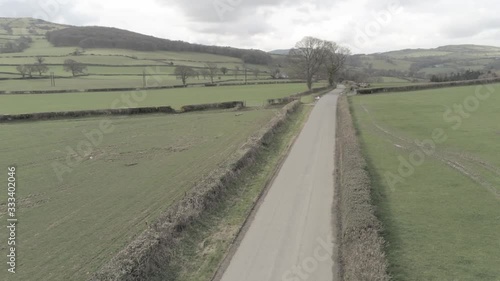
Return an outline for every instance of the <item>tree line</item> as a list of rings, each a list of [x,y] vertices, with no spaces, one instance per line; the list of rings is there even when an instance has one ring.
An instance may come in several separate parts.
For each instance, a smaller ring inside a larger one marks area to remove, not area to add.
[[[272,57],[268,53],[258,50],[248,50],[229,47],[209,46],[198,44],[193,44],[182,41],[176,41],[158,38],[115,28],[101,27],[71,27],[69,28],[47,32],[46,35],[47,40],[55,46],[71,46],[83,48],[115,48],[142,51],[169,51],[192,52],[205,53],[240,58],[246,63],[266,65],[272,61]]]
[[[298,42],[295,46],[289,53],[286,60],[289,69],[296,78],[305,79],[308,89],[312,89],[314,81],[321,79],[326,79],[332,87],[341,74],[347,59],[350,55],[350,50],[333,42],[311,37],[306,37]],[[188,78],[197,76],[201,73],[206,77],[210,78],[212,83],[214,83],[214,79],[219,71],[225,76],[228,71],[227,67],[219,68],[216,63],[207,63],[204,69],[197,73],[193,68],[186,66],[178,66],[175,70],[175,75],[186,85]],[[287,78],[287,74],[281,72],[282,64],[274,65],[269,63],[267,73],[274,79]],[[251,70],[256,79],[261,71],[258,69]],[[240,70],[238,66],[234,71],[236,78]],[[248,70],[244,65],[243,70],[246,76],[248,75]]]
[[[432,75],[430,79],[431,82],[448,82],[457,81],[474,80],[479,79],[480,76],[484,74],[483,72],[479,71],[466,70],[465,72],[436,75]]]
[[[181,80],[184,86],[187,86],[188,79],[195,77],[199,79],[201,75],[205,79],[209,78],[212,84],[214,84],[216,77],[220,74],[225,76],[230,74],[230,69],[226,67],[219,67],[217,63],[206,63],[204,67],[197,71],[193,67],[181,65],[177,66],[174,71],[174,75]],[[248,69],[245,64],[243,67],[236,66],[233,73],[236,80],[242,71],[247,78],[251,74],[257,80],[261,72],[258,68]]]
[[[22,36],[14,40],[10,41],[9,41],[0,46],[0,53],[11,53],[22,52],[26,49],[30,47],[30,46],[33,41],[31,37],[23,36]]]
[[[48,72],[49,70],[48,66],[45,63],[45,58],[38,56],[33,64],[24,64],[16,66],[16,70],[21,74],[22,78],[33,78],[33,74],[39,73],[37,74],[41,77],[43,74]],[[71,59],[64,60],[63,69],[67,72],[71,72],[74,77],[79,75],[84,74],[88,67],[84,64]]]

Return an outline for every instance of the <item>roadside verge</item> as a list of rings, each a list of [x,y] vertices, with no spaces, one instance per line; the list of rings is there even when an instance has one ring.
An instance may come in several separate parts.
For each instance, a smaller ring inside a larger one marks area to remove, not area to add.
[[[390,279],[387,273],[387,262],[384,251],[385,240],[381,237],[382,226],[375,214],[375,208],[372,203],[371,190],[371,180],[367,168],[367,163],[363,157],[361,147],[353,121],[347,95],[341,95],[338,100],[337,117],[337,127],[335,163],[337,163],[335,171],[336,213],[338,225],[338,240],[340,244],[339,250],[341,274],[341,280],[349,281],[368,280],[386,281]]]

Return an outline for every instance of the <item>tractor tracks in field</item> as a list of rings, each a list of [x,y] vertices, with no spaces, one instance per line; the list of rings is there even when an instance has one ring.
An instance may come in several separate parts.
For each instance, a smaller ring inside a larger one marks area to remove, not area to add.
[[[458,152],[445,149],[436,145],[431,153],[425,153],[425,157],[430,157],[441,162],[456,171],[470,179],[487,190],[494,195],[497,200],[500,199],[500,192],[493,183],[484,176],[486,173],[500,178],[500,168],[477,156],[466,152]],[[416,140],[413,140],[386,124],[377,120],[369,110],[366,105],[362,104],[360,106],[369,117],[371,122],[366,124],[368,130],[374,133],[400,150],[409,153],[417,151],[425,151],[426,148]]]

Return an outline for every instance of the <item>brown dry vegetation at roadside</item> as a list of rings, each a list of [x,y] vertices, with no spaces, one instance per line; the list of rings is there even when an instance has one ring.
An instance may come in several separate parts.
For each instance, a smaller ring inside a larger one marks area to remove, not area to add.
[[[375,214],[375,208],[372,203],[371,190],[371,180],[367,168],[367,163],[363,157],[361,148],[351,114],[347,96],[343,95],[339,98],[337,112],[337,128],[336,159],[337,167],[335,173],[336,195],[336,207],[339,231],[338,235],[342,280],[348,281],[361,280],[374,281],[391,279],[387,273],[387,262],[384,252],[384,241],[381,236],[382,226]]]

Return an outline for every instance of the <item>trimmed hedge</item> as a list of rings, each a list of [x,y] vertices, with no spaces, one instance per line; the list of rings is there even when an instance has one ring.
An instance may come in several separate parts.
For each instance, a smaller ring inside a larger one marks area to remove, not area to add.
[[[387,270],[388,266],[384,251],[385,242],[381,235],[382,231],[382,225],[375,214],[375,207],[372,203],[371,189],[372,185],[366,162],[363,157],[361,148],[351,114],[347,97],[343,95],[339,98],[337,112],[337,140],[336,144],[335,197],[338,228],[339,253],[341,266],[341,280],[350,281],[368,280],[373,281],[385,281],[390,280]]]
[[[372,88],[356,90],[358,94],[371,94],[391,92],[415,91],[420,90],[440,88],[447,87],[464,86],[484,84],[498,83],[500,82],[500,78],[495,78],[491,79],[482,79],[476,80],[458,81],[437,83],[429,84],[413,85],[396,87],[378,88]]]
[[[181,108],[181,112],[186,112],[201,111],[213,109],[227,109],[240,107],[241,108],[245,107],[245,102],[241,101],[234,101],[230,102],[216,103],[209,104],[189,105],[184,106]]]
[[[165,113],[169,114],[176,113],[174,109],[168,106],[163,107],[154,107],[132,108],[116,109],[96,110],[74,111],[55,112],[35,113],[12,115],[0,115],[0,122],[24,121],[33,120],[44,120],[66,118],[87,117],[91,116],[112,115],[135,115],[142,114],[161,113]]]

